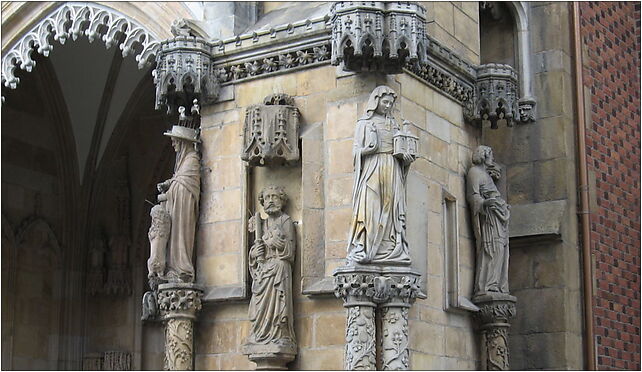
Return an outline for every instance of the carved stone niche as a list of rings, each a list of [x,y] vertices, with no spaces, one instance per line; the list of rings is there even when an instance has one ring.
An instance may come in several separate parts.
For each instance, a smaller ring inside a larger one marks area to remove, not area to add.
[[[425,20],[426,10],[421,5],[409,2],[385,2],[343,1],[334,3],[331,9],[332,37],[332,65],[338,65],[343,61],[345,70],[352,71],[377,71],[389,74],[401,73],[403,66],[409,62],[426,62],[426,49],[428,41],[425,32]]]
[[[286,94],[274,94],[264,98],[264,103],[249,106],[246,111],[242,159],[251,165],[260,166],[279,164],[285,164],[292,165],[300,159],[299,140],[299,111],[294,105],[294,99]]]
[[[196,98],[203,105],[212,104],[218,97],[220,88],[219,83],[213,72],[212,45],[203,39],[197,37],[182,35],[161,42],[156,59],[157,67],[152,73],[156,87],[156,99],[155,108],[159,110],[166,105],[168,114],[177,112],[178,106],[189,107]]]
[[[476,100],[472,120],[473,124],[480,125],[486,121],[490,121],[492,129],[497,129],[499,121],[505,121],[507,126],[511,127],[520,120],[518,105],[518,83],[517,76],[513,68],[508,64],[490,64],[480,65],[477,69],[476,92]]]

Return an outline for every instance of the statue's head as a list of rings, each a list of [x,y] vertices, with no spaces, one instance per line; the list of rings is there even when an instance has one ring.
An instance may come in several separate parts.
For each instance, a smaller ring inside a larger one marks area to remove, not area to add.
[[[365,114],[366,118],[370,118],[376,113],[383,116],[386,116],[391,114],[394,103],[397,97],[397,95],[394,90],[387,86],[379,86],[373,90],[368,101],[367,106],[365,110]]]
[[[179,152],[183,146],[190,148],[192,146],[189,146],[200,142],[197,131],[193,129],[178,125],[174,125],[171,130],[164,133],[164,135],[171,137],[172,145],[175,151]]]
[[[472,163],[475,165],[484,165],[489,166],[494,164],[494,159],[492,150],[489,146],[480,145],[474,150],[472,157]]]
[[[262,189],[258,196],[259,201],[267,214],[277,214],[281,212],[285,206],[287,201],[287,196],[284,190],[281,186],[269,185]]]

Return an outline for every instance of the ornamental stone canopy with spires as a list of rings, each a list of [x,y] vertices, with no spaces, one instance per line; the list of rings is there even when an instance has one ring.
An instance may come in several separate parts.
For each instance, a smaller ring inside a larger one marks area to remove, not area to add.
[[[413,370],[640,369],[640,58],[640,4],[623,2],[200,2],[2,2],[2,307],[1,368],[9,370]]]

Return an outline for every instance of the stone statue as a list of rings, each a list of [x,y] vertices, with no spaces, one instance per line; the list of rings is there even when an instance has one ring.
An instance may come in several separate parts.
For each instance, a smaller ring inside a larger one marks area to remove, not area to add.
[[[189,283],[194,281],[194,270],[192,261],[200,191],[200,157],[194,145],[198,142],[196,130],[175,124],[171,130],[163,134],[171,137],[173,146],[176,153],[176,160],[173,177],[170,179],[158,184],[160,208],[156,206],[152,209],[152,225],[149,232],[151,250],[151,256],[148,262],[149,277],[155,276],[162,277],[163,261],[166,260],[165,265],[166,272],[163,279],[172,282],[180,282]],[[166,246],[167,252],[165,257],[164,251]],[[169,237],[165,234],[169,230]]]
[[[485,294],[489,292],[509,293],[508,284],[509,243],[508,226],[511,208],[501,196],[494,182],[500,178],[501,172],[494,160],[491,147],[479,146],[474,152],[472,158],[473,165],[469,170],[467,176],[467,199],[470,207],[474,232],[476,241],[476,253],[475,296]]]
[[[371,263],[393,265],[410,265],[411,261],[406,238],[406,199],[405,195],[407,174],[410,164],[415,160],[416,136],[412,146],[403,146],[401,139],[412,139],[405,128],[411,123],[404,121],[404,128],[400,127],[391,114],[397,95],[392,89],[386,86],[378,86],[371,94],[363,117],[357,121],[356,130],[354,137],[353,155],[355,171],[352,201],[353,210],[350,231],[347,259],[349,265],[354,263],[363,264]],[[414,150],[409,152],[408,147]]]
[[[290,216],[282,212],[287,200],[287,196],[282,188],[277,186],[267,186],[259,193],[259,201],[269,217],[264,221],[257,212],[250,220],[249,230],[255,233],[255,241],[249,252],[250,273],[253,279],[252,292],[249,308],[249,317],[252,323],[249,336],[243,353],[250,354],[250,359],[256,362],[259,370],[262,362],[253,356],[266,353],[273,354],[276,359],[280,359],[282,365],[292,360],[296,352],[296,341],[293,323],[292,279],[292,265],[294,261],[296,248],[294,226]]]

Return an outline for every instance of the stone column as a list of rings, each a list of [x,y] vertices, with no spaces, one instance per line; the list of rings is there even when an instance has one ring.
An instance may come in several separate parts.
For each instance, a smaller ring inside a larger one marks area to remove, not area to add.
[[[338,268],[335,272],[335,295],[342,298],[347,309],[345,370],[376,370],[376,346],[378,338],[380,347],[380,368],[384,370],[409,370],[409,353],[408,349],[409,339],[408,312],[410,307],[419,293],[419,274],[407,267],[383,267],[358,265]],[[375,306],[381,308],[381,330],[377,331],[375,324]]]
[[[516,315],[516,298],[508,294],[490,292],[485,294],[474,296],[473,301],[480,309],[476,316],[479,322],[482,335],[481,354],[482,370],[509,370],[509,352],[508,333],[510,326],[508,320]]]
[[[349,370],[376,370],[376,343],[375,304],[372,299],[374,292],[374,280],[375,276],[371,273],[366,273],[350,270],[355,268],[346,267],[335,270],[335,295],[343,299],[347,314],[346,327],[346,341],[344,359],[344,369]]]
[[[160,311],[161,318],[165,327],[165,347],[164,370],[193,370],[193,322],[195,321],[197,312],[202,308],[201,297],[203,293],[202,289],[192,283],[165,283],[158,286],[158,307]]]

